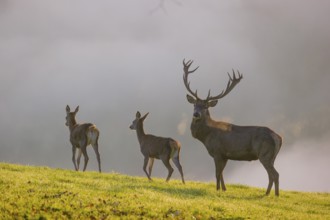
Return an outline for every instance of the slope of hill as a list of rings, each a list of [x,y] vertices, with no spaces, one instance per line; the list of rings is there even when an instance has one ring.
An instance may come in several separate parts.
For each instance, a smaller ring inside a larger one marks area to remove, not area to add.
[[[264,196],[265,189],[248,187],[243,185],[228,185],[227,192],[216,192],[214,183],[188,182],[184,185],[178,180],[171,180],[168,184],[162,179],[155,179],[151,183],[145,177],[134,177],[123,175],[117,173],[77,172],[69,170],[47,168],[0,163],[0,219],[330,219],[330,193],[312,193],[285,191],[280,191],[280,198],[275,197],[274,192],[269,196]]]

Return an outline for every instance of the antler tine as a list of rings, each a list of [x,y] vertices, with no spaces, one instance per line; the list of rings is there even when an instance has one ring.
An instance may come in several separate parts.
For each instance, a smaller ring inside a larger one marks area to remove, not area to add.
[[[199,67],[198,65],[194,70],[189,71],[189,69],[193,62],[193,60],[188,60],[186,63],[184,58],[183,62],[184,68],[184,72],[188,74],[187,75],[196,71]]]
[[[192,60],[188,60],[186,63],[184,58],[183,63],[183,67],[184,65],[183,69],[184,71],[183,78],[184,84],[189,93],[195,97],[196,99],[198,98],[197,93],[197,89],[196,92],[193,92],[190,88],[190,82],[188,82],[188,75],[191,73],[195,72],[199,67],[199,66],[194,69],[189,71],[189,69],[193,62]]]
[[[206,99],[207,101],[210,97],[210,91],[212,90],[209,89],[207,98]]]
[[[221,90],[223,91],[218,95],[214,97],[208,95],[207,100],[215,100],[220,99],[227,95],[240,81],[243,77],[243,76],[238,70],[237,73],[237,77],[235,72],[233,69],[233,72],[232,77],[228,72],[229,80],[225,90]]]
[[[193,61],[192,60],[188,60],[186,63],[184,58],[183,62],[183,65],[186,66],[188,66],[189,67]]]

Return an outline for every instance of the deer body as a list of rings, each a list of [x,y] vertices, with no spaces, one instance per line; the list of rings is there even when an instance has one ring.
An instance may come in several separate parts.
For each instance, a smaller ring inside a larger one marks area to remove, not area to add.
[[[242,77],[238,71],[238,78],[233,70],[233,76],[228,75],[230,79],[225,90],[215,97],[210,96],[210,90],[206,99],[200,99],[197,94],[197,89],[194,93],[190,88],[190,84],[188,81],[188,75],[196,71],[198,67],[191,71],[189,69],[193,61],[183,62],[184,68],[184,74],[183,78],[185,87],[192,96],[187,95],[188,102],[194,105],[194,111],[191,126],[191,130],[192,136],[204,144],[210,155],[214,159],[216,171],[216,189],[225,191],[226,189],[223,177],[223,172],[228,160],[248,161],[259,160],[262,164],[268,173],[269,183],[266,192],[267,196],[270,192],[271,188],[275,183],[275,195],[279,196],[279,175],[274,166],[274,162],[282,144],[282,138],[272,130],[266,127],[256,126],[240,126],[224,122],[212,120],[209,111],[209,107],[214,107],[220,99],[227,95],[240,81]]]
[[[247,161],[258,160],[261,152],[265,146],[264,142],[270,144],[274,152],[278,152],[279,144],[275,144],[275,142],[281,142],[281,137],[279,136],[270,129],[266,127],[252,126],[239,126],[223,122],[216,122],[209,118],[205,121],[197,122],[192,121],[191,128],[192,136],[204,144],[209,153],[213,158],[219,156],[224,159],[230,160]]]
[[[175,153],[177,155],[180,150],[180,143],[176,141],[171,138],[165,138],[147,134],[143,137],[141,138],[142,140],[140,143],[141,153],[144,155],[148,155],[150,159],[151,158],[161,159],[161,155],[165,154],[169,154],[171,159]],[[164,147],[157,147],[159,146],[166,146]]]
[[[87,146],[92,145],[93,148],[96,154],[97,160],[98,162],[99,172],[101,172],[101,166],[100,155],[98,149],[98,145],[99,131],[95,125],[90,123],[78,124],[75,119],[75,116],[79,109],[79,105],[74,112],[70,112],[70,108],[68,105],[66,109],[67,115],[66,120],[66,124],[69,128],[70,134],[70,142],[72,146],[72,160],[76,171],[80,170],[79,169],[80,161],[82,155],[84,155],[84,166],[83,171],[85,171],[88,163],[89,158],[87,154]],[[78,149],[78,154],[77,159],[75,158],[77,149]]]
[[[178,169],[181,175],[182,182],[185,183],[181,164],[179,159],[181,146],[179,142],[171,138],[166,138],[153,135],[149,134],[145,134],[143,127],[143,122],[146,117],[148,113],[142,117],[138,111],[136,114],[136,118],[130,127],[132,130],[136,130],[137,136],[140,146],[140,150],[144,157],[143,169],[149,180],[151,180],[151,175],[154,159],[160,159],[164,164],[168,170],[168,175],[166,181],[169,181],[171,176],[174,171],[169,161],[171,158],[174,163]],[[149,162],[148,171],[147,173],[147,166]]]

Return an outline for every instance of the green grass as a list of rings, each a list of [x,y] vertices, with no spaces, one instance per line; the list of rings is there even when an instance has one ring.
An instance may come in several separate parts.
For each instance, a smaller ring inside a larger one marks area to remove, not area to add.
[[[0,219],[330,219],[330,193],[311,193],[287,191],[280,191],[280,197],[275,197],[274,192],[269,196],[264,196],[265,188],[255,188],[242,185],[227,185],[227,192],[216,192],[214,183],[206,183],[189,181],[184,185],[178,180],[171,180],[168,184],[162,179],[155,179],[151,183],[144,177],[135,177],[123,175],[117,173],[77,172],[69,170],[47,168],[0,163]]]

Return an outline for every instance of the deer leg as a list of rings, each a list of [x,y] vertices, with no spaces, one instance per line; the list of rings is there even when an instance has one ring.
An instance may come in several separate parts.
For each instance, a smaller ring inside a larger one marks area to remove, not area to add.
[[[83,156],[84,154],[84,166],[83,171],[85,171],[88,163],[89,158],[87,154],[87,145],[86,140],[82,140],[81,142],[80,140],[80,151],[81,149]]]
[[[275,195],[278,196],[279,196],[279,174],[273,166],[272,168],[273,172],[273,176],[275,185]]]
[[[221,187],[222,191],[226,191],[226,188],[223,177],[223,174],[222,174],[227,162],[227,160],[220,159],[216,159],[215,157],[214,162],[215,160],[216,172],[216,182],[217,184],[216,189],[219,190],[220,188],[220,184],[221,182]]]
[[[72,145],[72,160],[76,171],[78,171],[75,159],[76,151],[76,146]]]
[[[274,171],[275,185],[275,195],[278,196],[280,195],[280,188],[279,184],[280,186],[280,182],[279,178],[280,180],[280,175],[275,169],[274,167]]]
[[[224,181],[223,175],[223,171],[226,165],[227,161],[228,160],[224,160],[223,162],[223,166],[220,176],[221,187],[223,191],[226,191],[226,187]]]
[[[93,148],[95,152],[97,158],[99,171],[101,174],[101,163],[100,156],[98,148],[98,143],[97,142],[91,146],[93,147]]]
[[[177,168],[178,168],[179,171],[182,179],[182,183],[185,184],[185,182],[183,172],[182,167],[179,160],[179,156],[175,156],[177,157],[173,157],[172,160]]]
[[[271,173],[270,175],[270,171],[266,170],[268,174],[268,177],[269,181],[268,186],[266,191],[266,195],[269,195],[272,187],[273,185],[273,179]]]
[[[174,170],[170,164],[169,159],[169,158],[167,155],[166,157],[162,157],[161,159],[168,170],[168,175],[166,179],[166,183],[167,182],[169,181]]]
[[[152,170],[154,162],[154,158],[149,158],[148,167],[149,173],[150,178],[151,176]]]
[[[78,150],[77,163],[77,170],[79,170],[81,155],[82,155],[82,151],[79,149]]]
[[[151,181],[152,180],[147,172],[146,168],[149,160],[149,157],[147,156],[145,156],[144,161],[143,170],[146,174],[149,180]]]
[[[261,162],[266,170],[268,174],[269,179],[269,183],[266,191],[266,195],[269,195],[274,182],[275,182],[275,186],[276,184],[278,189],[278,178],[279,176],[277,172],[271,163],[267,160],[264,161],[261,161]],[[275,190],[275,194],[278,195],[278,191]]]

